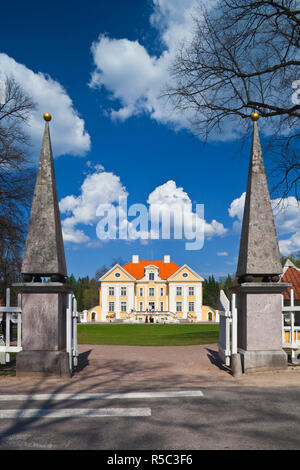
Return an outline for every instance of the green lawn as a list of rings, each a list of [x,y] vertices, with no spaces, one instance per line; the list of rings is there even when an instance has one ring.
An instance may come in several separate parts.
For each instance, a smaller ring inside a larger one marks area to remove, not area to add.
[[[107,325],[97,324],[78,324],[78,344],[103,345],[117,345],[140,346],[181,346],[190,345],[213,344],[218,342],[219,324],[191,324],[187,325],[171,324],[147,324],[111,324]]]

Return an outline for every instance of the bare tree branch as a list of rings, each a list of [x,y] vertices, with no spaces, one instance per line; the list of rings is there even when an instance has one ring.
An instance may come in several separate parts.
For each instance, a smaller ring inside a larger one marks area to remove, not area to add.
[[[21,265],[26,226],[26,217],[30,207],[33,190],[33,172],[28,166],[28,138],[24,130],[24,125],[28,120],[30,112],[35,108],[31,100],[23,91],[17,82],[12,77],[7,77],[5,83],[5,101],[0,107],[0,297],[3,296],[4,289],[19,278]]]
[[[171,69],[171,74],[176,86],[170,86],[165,94],[172,102],[175,109],[189,112],[191,125],[195,133],[206,141],[215,131],[223,132],[229,117],[233,117],[234,126],[248,132],[250,123],[247,118],[254,110],[267,120],[265,124],[275,137],[270,149],[275,153],[275,143],[279,144],[278,159],[278,170],[285,168],[285,177],[281,178],[277,171],[277,187],[282,186],[285,195],[288,187],[296,194],[299,181],[297,174],[298,166],[291,163],[291,154],[299,162],[299,133],[300,102],[292,99],[294,91],[292,84],[299,80],[300,60],[299,52],[300,40],[300,15],[299,0],[219,0],[218,5],[209,11],[202,8],[194,18],[195,32],[193,39],[190,43],[181,45]],[[292,166],[290,171],[286,166],[289,162]],[[295,136],[290,141],[286,136]],[[286,142],[283,146],[283,135]]]

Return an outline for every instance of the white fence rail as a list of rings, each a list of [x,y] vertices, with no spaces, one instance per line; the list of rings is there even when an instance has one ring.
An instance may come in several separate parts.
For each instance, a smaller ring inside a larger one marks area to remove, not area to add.
[[[300,326],[295,324],[295,314],[300,311],[300,306],[294,306],[294,291],[295,290],[291,289],[290,294],[290,305],[285,307],[283,302],[282,307],[282,313],[283,311],[282,320],[282,335],[283,349],[291,350],[291,362],[298,362],[297,357],[300,353]]]
[[[0,364],[4,364],[10,362],[10,353],[16,353],[22,351],[22,317],[21,294],[18,294],[18,306],[10,306],[10,291],[9,287],[6,291],[6,306],[0,308],[0,315],[2,314],[1,324],[2,330],[2,334],[0,334]],[[78,360],[77,331],[77,322],[78,316],[76,299],[73,293],[69,293],[67,297],[66,324],[66,350],[69,354],[69,364],[70,370],[77,366]],[[16,340],[12,341],[12,327],[15,323],[17,326],[17,336]],[[5,331],[3,333],[3,327]]]

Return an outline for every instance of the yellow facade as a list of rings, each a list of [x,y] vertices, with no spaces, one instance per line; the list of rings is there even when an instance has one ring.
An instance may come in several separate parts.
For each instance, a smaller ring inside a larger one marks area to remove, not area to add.
[[[180,267],[166,259],[162,261],[139,262],[137,255],[133,256],[133,261],[124,267],[116,265],[99,280],[99,305],[87,312],[87,321],[113,322],[143,322],[153,320],[153,322],[186,322],[207,321],[208,315],[207,308],[212,314],[212,320],[215,320],[214,311],[208,307],[202,308],[202,285],[203,279],[187,265]]]

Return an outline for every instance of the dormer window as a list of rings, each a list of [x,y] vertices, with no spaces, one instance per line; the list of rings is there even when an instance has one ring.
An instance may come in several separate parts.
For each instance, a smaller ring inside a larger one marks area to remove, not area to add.
[[[150,281],[154,281],[155,277],[155,274],[153,273],[149,273],[149,279]]]

